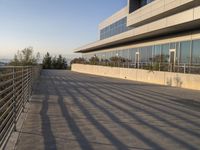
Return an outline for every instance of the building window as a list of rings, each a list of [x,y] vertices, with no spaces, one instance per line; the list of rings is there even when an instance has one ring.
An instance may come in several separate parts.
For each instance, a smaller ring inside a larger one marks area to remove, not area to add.
[[[155,47],[154,45],[153,56],[152,61],[155,63],[159,63],[161,60],[161,45],[156,45]]]
[[[153,1],[155,0],[129,0],[129,13],[131,13],[140,8],[152,2]]]
[[[170,49],[176,49],[176,43],[170,43]]]
[[[125,32],[133,28],[129,27],[127,27],[127,18],[125,18],[127,17],[123,18],[116,22],[106,27],[101,30],[100,31],[100,40],[111,37],[118,34]]]
[[[147,0],[141,0],[140,3],[140,7],[145,6],[147,4]]]
[[[192,64],[197,65],[198,64],[199,66],[200,62],[200,40],[195,40],[191,43],[193,43],[192,48]]]
[[[132,48],[134,49],[130,49],[129,52],[129,60],[133,63],[135,63],[135,61],[136,49]]]
[[[140,61],[143,63],[147,63],[148,61],[147,51],[147,47],[142,47],[144,48],[140,48],[140,54],[139,52],[140,56]]]
[[[169,63],[169,55],[173,56],[174,62],[182,67],[184,64],[188,65],[200,65],[200,38],[199,40],[187,41],[178,42],[159,45],[149,46],[137,48],[126,49],[114,50],[106,52],[101,52],[101,51],[94,53],[83,54],[83,57],[87,59],[88,60],[96,54],[97,57],[101,60],[110,60],[111,57],[115,57],[116,56],[120,57],[125,58],[125,60],[130,62],[130,64],[134,64],[139,62],[142,64],[157,64],[164,65]],[[170,48],[171,50],[173,49],[175,53],[176,54],[172,55],[171,54]]]
[[[148,46],[147,49],[147,55],[148,61],[147,59],[148,62],[152,62],[152,58],[153,46]]]
[[[166,63],[168,62],[169,58],[169,48],[170,50],[169,44],[163,44],[162,47],[161,58],[161,62]]]
[[[191,49],[190,51],[191,47],[191,42],[189,41],[183,41],[185,42],[181,42],[180,45],[180,63],[185,64],[190,64],[190,55]]]

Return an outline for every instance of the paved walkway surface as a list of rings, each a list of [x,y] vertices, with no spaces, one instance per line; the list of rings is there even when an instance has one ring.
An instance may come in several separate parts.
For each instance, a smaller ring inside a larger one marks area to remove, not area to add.
[[[68,71],[47,70],[42,72],[42,75],[38,83],[37,88],[34,92],[27,118],[24,123],[16,148],[18,150],[96,150],[123,150],[134,149],[138,150],[163,149],[175,150],[194,149],[200,149],[200,91],[195,91],[175,88],[149,84],[124,80],[101,77],[76,73]]]

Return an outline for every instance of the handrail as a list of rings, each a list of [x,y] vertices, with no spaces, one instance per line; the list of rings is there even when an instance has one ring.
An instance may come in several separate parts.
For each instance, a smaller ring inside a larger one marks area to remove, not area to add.
[[[18,120],[21,113],[25,107],[26,104],[29,100],[31,96],[33,84],[35,80],[39,75],[41,70],[40,66],[35,67],[31,66],[0,66],[0,149],[3,149],[12,132],[12,131],[16,130],[16,124]]]
[[[141,69],[153,71],[157,71],[174,72],[181,73],[196,74],[200,74],[200,64],[181,63],[175,63],[161,62],[163,63],[157,62],[137,62],[139,63],[127,61],[126,62],[108,61],[109,62],[104,61],[100,61],[98,62],[90,62],[76,63],[78,64],[95,65],[105,66],[114,67],[128,68]]]
[[[30,68],[34,66],[32,66],[0,66],[0,68]]]

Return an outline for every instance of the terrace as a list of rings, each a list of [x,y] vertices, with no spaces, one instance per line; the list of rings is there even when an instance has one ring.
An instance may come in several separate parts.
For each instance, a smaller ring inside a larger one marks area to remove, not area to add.
[[[121,149],[125,150],[132,149],[199,149],[200,128],[200,91],[181,89],[164,86],[124,80],[77,73],[69,71],[51,70],[42,70],[41,75],[35,82],[35,87],[31,95],[30,88],[33,75],[33,71],[28,68],[21,69],[17,68],[15,79],[10,84],[11,90],[8,94],[12,95],[9,99],[3,92],[10,90],[4,86],[8,85],[10,78],[6,81],[1,82],[1,107],[1,112],[6,115],[17,116],[20,112],[15,110],[17,105],[26,115],[21,128],[13,128],[17,122],[17,117],[10,117],[11,122],[6,122],[8,117],[1,116],[1,145],[8,139],[3,137],[9,137],[11,132],[19,135],[14,146],[16,150],[39,149],[70,149],[77,150],[104,149],[108,150],[115,149]],[[20,86],[24,99],[21,98],[17,100],[15,96],[19,97],[21,94],[17,94],[15,87],[15,93],[12,88],[13,82],[16,87]],[[8,101],[7,109],[14,110],[9,113],[3,108]],[[6,72],[3,76],[11,76],[14,74]],[[5,145],[5,149],[10,149],[9,144]]]

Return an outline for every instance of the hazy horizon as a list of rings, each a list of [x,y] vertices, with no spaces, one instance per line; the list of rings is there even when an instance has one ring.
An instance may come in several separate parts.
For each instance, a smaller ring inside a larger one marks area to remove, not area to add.
[[[109,0],[111,1],[103,0],[99,1],[89,0],[85,1],[79,0],[80,1],[66,0],[68,1],[62,0],[57,1],[51,0],[6,0],[0,0],[0,19],[1,17],[0,26],[0,43],[0,59],[12,59],[17,52],[19,50],[23,49],[27,47],[33,47],[35,53],[40,52],[42,56],[47,52],[49,52],[53,55],[63,54],[64,56],[77,55],[72,52],[76,48],[94,41],[99,39],[98,35],[98,24],[105,19],[111,15],[125,6],[127,2],[123,0]]]

